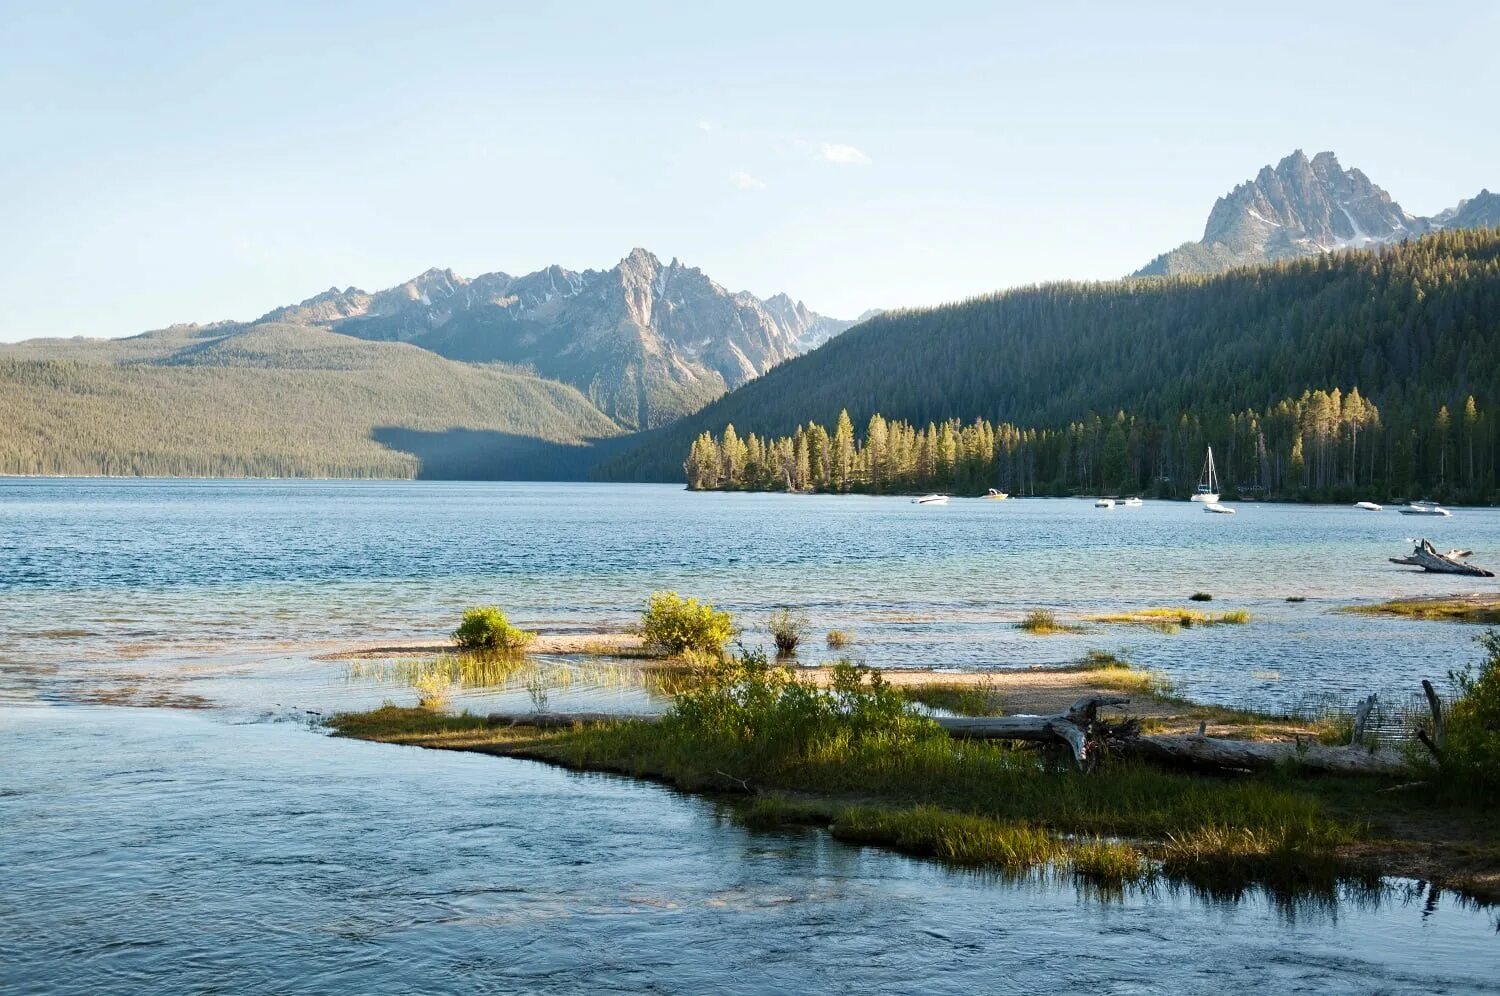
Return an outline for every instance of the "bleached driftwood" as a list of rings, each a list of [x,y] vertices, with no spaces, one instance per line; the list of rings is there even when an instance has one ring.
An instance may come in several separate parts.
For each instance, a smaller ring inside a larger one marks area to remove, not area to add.
[[[1438,552],[1430,542],[1424,538],[1419,540],[1412,553],[1405,557],[1389,558],[1391,563],[1420,567],[1430,572],[1482,577],[1494,577],[1493,572],[1469,563],[1461,559],[1461,555],[1467,555],[1467,551],[1455,551],[1446,555]]]
[[[1065,745],[1080,768],[1087,768],[1101,750],[1101,740],[1108,734],[1112,749],[1156,761],[1222,770],[1266,771],[1289,761],[1307,770],[1339,775],[1394,774],[1408,767],[1402,752],[1389,748],[1369,750],[1362,743],[1364,730],[1377,699],[1373,694],[1362,702],[1356,714],[1350,745],[1330,746],[1308,741],[1247,741],[1205,736],[1203,724],[1195,734],[1139,735],[1132,724],[1114,728],[1098,719],[1099,708],[1129,704],[1129,698],[1117,696],[1091,696],[1079,699],[1065,712],[1057,715],[1018,715],[994,717],[934,717],[934,721],[953,738],[1027,741]],[[553,729],[630,719],[651,722],[661,717],[649,715],[632,716],[596,713],[569,713],[490,714],[489,724]],[[1424,682],[1434,713],[1434,743],[1441,745],[1441,706],[1429,682]]]
[[[1371,751],[1357,745],[1329,746],[1303,741],[1242,741],[1188,734],[1184,735],[1156,735],[1137,738],[1126,745],[1131,752],[1151,759],[1211,768],[1258,771],[1271,769],[1290,761],[1305,769],[1331,774],[1348,775],[1386,774],[1398,773],[1406,768],[1405,758],[1400,752],[1389,748]]]
[[[1208,768],[1261,771],[1292,761],[1308,770],[1347,775],[1393,773],[1404,769],[1405,761],[1400,752],[1389,749],[1370,751],[1361,745],[1364,728],[1376,697],[1366,698],[1355,718],[1355,734],[1350,745],[1333,747],[1305,741],[1248,741],[1207,737],[1202,723],[1197,734],[1173,735],[1129,735],[1115,741],[1116,750],[1153,760]],[[953,737],[1039,741],[1059,740],[1069,745],[1080,766],[1085,766],[1097,748],[1093,742],[1099,706],[1128,704],[1129,699],[1117,697],[1095,697],[1078,700],[1066,713],[1056,716],[1012,716],[988,718],[940,718],[936,720]]]
[[[954,738],[1019,740],[1042,742],[1061,741],[1069,747],[1077,763],[1082,767],[1088,764],[1098,709],[1105,706],[1129,704],[1130,699],[1117,696],[1090,696],[1076,700],[1065,713],[1050,716],[1018,715],[995,717],[935,717],[934,721]]]

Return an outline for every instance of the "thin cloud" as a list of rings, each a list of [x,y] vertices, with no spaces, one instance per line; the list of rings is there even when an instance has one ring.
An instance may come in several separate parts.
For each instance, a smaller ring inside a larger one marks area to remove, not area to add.
[[[712,121],[705,119],[701,119],[696,122],[697,129],[705,133],[713,132],[714,128],[714,125]]]
[[[819,158],[823,161],[841,165],[869,165],[872,161],[866,153],[858,148],[848,144],[832,143],[824,142],[821,147]]]
[[[766,188],[766,184],[760,179],[745,171],[737,171],[729,175],[730,182],[737,188],[741,190],[762,190]]]

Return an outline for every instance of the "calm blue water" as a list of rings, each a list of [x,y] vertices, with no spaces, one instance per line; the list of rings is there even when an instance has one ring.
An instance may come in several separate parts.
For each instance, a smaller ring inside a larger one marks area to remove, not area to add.
[[[782,603],[806,609],[816,632],[835,627],[855,631],[854,654],[882,666],[1010,668],[1074,660],[1089,648],[1106,649],[1167,673],[1184,694],[1211,701],[1290,709],[1317,695],[1347,703],[1372,691],[1399,700],[1478,656],[1474,628],[1340,615],[1337,607],[1399,595],[1498,590],[1496,581],[1428,575],[1387,563],[1419,534],[1500,567],[1500,510],[1463,510],[1446,520],[1323,506],[1242,505],[1236,517],[1207,515],[1190,503],[1149,503],[1141,509],[1096,510],[1085,500],[955,501],[946,507],[916,506],[902,498],[697,494],[666,486],[416,483],[65,481],[0,479],[0,662],[27,671],[0,693],[71,697],[81,685],[154,681],[220,701],[240,701],[236,686],[216,682],[224,670],[289,675],[284,695],[311,709],[339,705],[347,691],[343,667],[308,667],[307,654],[357,643],[440,640],[466,605],[498,602],[526,625],[580,631],[627,624],[654,588],[673,588],[730,607],[756,642],[765,614]],[[1249,609],[1252,624],[1164,633],[1141,627],[1092,625],[1078,635],[1035,638],[1013,627],[1028,609],[1051,608],[1066,618],[1133,608],[1183,605],[1200,589],[1216,596],[1204,609]]]
[[[411,694],[317,655],[342,646],[440,638],[465,604],[499,601],[527,624],[580,631],[627,622],[651,588],[671,587],[724,602],[752,624],[777,603],[804,606],[818,626],[854,629],[857,652],[873,663],[982,669],[1066,660],[1093,646],[1170,671],[1189,694],[1267,704],[1406,687],[1475,656],[1470,628],[1340,617],[1336,605],[1397,594],[1491,589],[1494,583],[1420,577],[1386,564],[1420,525],[1439,545],[1474,548],[1476,561],[1500,562],[1500,514],[1466,510],[1438,523],[1336,509],[1245,506],[1237,517],[1207,516],[1185,503],[1097,513],[1087,502],[962,502],[922,509],[898,499],[691,495],[672,488],[569,485],[79,481],[0,481],[0,991],[28,992],[782,991],[1027,992],[1059,987],[1097,992],[1495,992],[1500,943],[1494,915],[1398,882],[1381,896],[1286,908],[1257,895],[1223,904],[1168,890],[1105,900],[1059,882],[1011,883],[833,843],[820,834],[764,835],[741,830],[713,803],[639,783],[511,761],[329,740],[305,724],[308,713]],[[1249,608],[1251,625],[1167,634],[1097,625],[1079,637],[1028,638],[1012,624],[1032,606],[1069,615],[1182,602],[1195,589],[1214,592],[1213,609]],[[580,697],[638,702],[641,692],[585,681]],[[84,704],[99,699],[208,708],[123,708]]]

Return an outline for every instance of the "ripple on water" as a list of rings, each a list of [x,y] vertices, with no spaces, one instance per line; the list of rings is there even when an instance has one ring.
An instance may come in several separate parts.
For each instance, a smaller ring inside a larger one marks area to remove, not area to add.
[[[952,870],[876,850],[845,847],[816,831],[751,834],[706,801],[607,775],[581,776],[529,762],[333,740],[285,723],[232,725],[210,716],[146,710],[0,707],[9,763],[0,772],[0,960],[15,991],[88,992],[124,988],[173,993],[223,988],[294,992],[440,992],[513,987],[560,992],[620,988],[678,991],[1040,991],[1063,978],[1080,991],[1181,993],[1208,990],[1362,992],[1500,991],[1492,972],[1500,947],[1493,916],[1417,889],[1288,906],[1253,894],[1238,902],[1207,901],[1184,889],[1162,888],[1107,898],[1057,882]]]

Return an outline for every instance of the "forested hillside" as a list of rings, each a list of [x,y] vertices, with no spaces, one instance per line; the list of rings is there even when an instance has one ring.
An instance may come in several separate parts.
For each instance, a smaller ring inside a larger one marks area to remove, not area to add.
[[[642,444],[606,465],[601,474],[618,479],[680,480],[693,441],[734,424],[739,439],[791,436],[810,422],[833,427],[846,408],[853,424],[865,429],[873,415],[921,426],[985,419],[998,438],[1002,430],[1069,442],[1045,459],[1040,445],[1022,479],[995,466],[993,484],[1040,492],[1103,489],[1185,492],[1196,478],[1202,445],[1211,444],[1223,455],[1229,484],[1284,494],[1323,492],[1358,484],[1484,497],[1494,493],[1496,435],[1490,410],[1500,399],[1500,231],[1448,231],[1373,253],[1343,253],[1221,274],[1025,288],[928,311],[882,315],[732,393],[699,413],[644,438]],[[1358,468],[1330,471],[1332,440],[1360,452]],[[1125,472],[1101,457],[1123,440]],[[1311,464],[1308,448],[1321,439],[1320,463]],[[1300,434],[1301,461],[1292,458]]]
[[[252,327],[175,328],[93,349],[86,343],[26,343],[0,350],[0,473],[196,476],[463,477],[577,477],[593,455],[588,440],[619,435],[620,430],[571,387],[506,369],[455,363],[410,345],[362,341],[316,329],[271,324]],[[34,358],[40,355],[87,357],[94,360]]]

